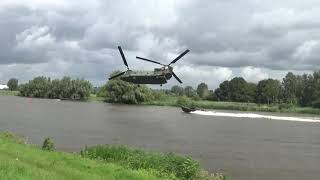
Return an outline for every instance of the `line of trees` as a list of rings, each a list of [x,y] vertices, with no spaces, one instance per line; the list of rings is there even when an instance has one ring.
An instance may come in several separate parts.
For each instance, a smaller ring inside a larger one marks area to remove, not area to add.
[[[186,96],[195,99],[202,99],[216,101],[245,102],[263,104],[286,104],[304,106],[310,106],[320,108],[320,71],[317,71],[312,74],[295,75],[290,71],[281,81],[274,79],[265,79],[258,82],[257,84],[248,82],[243,77],[236,77],[228,81],[222,82],[216,90],[209,90],[207,85],[204,83],[200,83],[195,90],[190,86],[186,86],[185,88],[175,85],[170,90],[171,94],[178,96]]]
[[[44,98],[63,99],[68,99],[83,100],[88,99],[92,90],[92,86],[90,82],[86,80],[80,79],[72,79],[69,77],[65,77],[61,79],[56,79],[52,80],[49,78],[41,76],[42,77],[37,77],[27,83],[23,84],[19,86],[20,95],[22,96],[29,97]]]
[[[135,104],[148,101],[159,101],[164,100],[170,96],[185,96],[194,100],[228,101],[237,102],[246,102],[262,104],[285,104],[305,106],[310,106],[320,108],[320,70],[311,74],[296,75],[290,72],[280,81],[273,79],[260,80],[257,84],[250,83],[241,77],[236,77],[228,81],[222,82],[216,90],[209,90],[207,84],[201,82],[195,90],[192,86],[181,87],[176,85],[167,90],[157,90],[151,89],[144,85],[137,85],[119,80],[118,78],[109,81],[103,86],[97,89],[93,89],[90,82],[82,79],[72,79],[68,76],[61,79],[56,79],[52,80],[46,77],[37,77],[25,84],[19,86],[20,95],[29,97],[71,99],[87,99],[92,92],[96,92],[98,97],[105,97],[106,101],[109,102]],[[18,79],[10,79],[8,83],[10,89],[15,90],[18,85]],[[114,71],[114,74],[119,73]]]
[[[229,81],[225,81],[219,85],[219,87],[214,92],[215,100],[222,101],[249,102],[253,102],[261,104],[280,103],[285,103],[294,105],[307,106],[311,106],[320,108],[320,70],[311,74],[296,75],[291,72],[289,72],[283,79],[281,83],[279,80],[272,79],[268,79],[262,80],[255,84],[246,82],[243,78],[238,77],[233,79]]]

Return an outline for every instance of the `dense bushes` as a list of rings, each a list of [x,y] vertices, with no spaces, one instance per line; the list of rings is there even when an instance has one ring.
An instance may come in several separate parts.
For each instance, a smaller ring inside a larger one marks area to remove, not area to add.
[[[153,169],[163,173],[162,176],[166,174],[170,176],[171,173],[180,179],[195,179],[200,172],[200,168],[199,163],[195,161],[190,158],[172,154],[172,153],[165,154],[145,152],[141,150],[137,150],[126,148],[128,147],[120,146],[98,145],[100,146],[90,147],[92,148],[86,148],[81,151],[81,155],[92,159],[96,159],[103,160],[107,162],[111,162],[118,163],[124,166],[134,169]]]
[[[51,80],[50,78],[44,77],[37,77],[32,80],[31,80],[27,83],[22,85],[21,84],[19,88],[20,94],[21,96],[30,97],[44,98],[63,99],[74,99],[78,100],[87,99],[90,95],[91,89],[92,91],[92,86],[90,82],[82,79],[72,79],[69,77],[65,77],[60,80],[59,79]]]
[[[179,96],[181,97],[178,97],[176,104],[179,106],[190,106],[191,105],[191,101],[188,97],[184,96]]]
[[[158,93],[143,85],[137,85],[123,81],[119,80],[110,80],[112,81],[108,81],[106,85],[101,88],[100,89],[97,93],[98,98],[99,97],[104,97],[107,102],[116,103],[137,104],[143,102],[154,100],[158,94]]]

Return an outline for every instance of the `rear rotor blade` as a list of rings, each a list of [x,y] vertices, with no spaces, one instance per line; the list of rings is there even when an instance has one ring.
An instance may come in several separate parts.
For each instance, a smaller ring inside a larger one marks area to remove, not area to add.
[[[185,51],[173,60],[169,65],[170,65],[176,62],[177,61],[190,51],[188,48],[186,51]]]
[[[148,59],[136,56],[138,57],[135,58],[140,59],[146,61],[147,61],[158,64],[163,65],[165,64],[159,63],[159,62]]]
[[[122,50],[121,46],[118,46],[118,48],[124,63],[127,67],[129,69],[126,59]]]
[[[120,76],[126,73],[126,71],[122,72],[109,78],[109,80],[111,80]]]
[[[176,79],[178,82],[182,83],[182,82],[174,72],[172,72],[172,74]]]

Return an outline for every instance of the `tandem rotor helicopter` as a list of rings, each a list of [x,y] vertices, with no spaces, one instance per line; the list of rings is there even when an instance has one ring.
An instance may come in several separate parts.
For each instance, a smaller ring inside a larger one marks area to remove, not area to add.
[[[181,83],[183,83],[173,71],[173,67],[171,65],[178,61],[180,59],[186,54],[190,51],[188,49],[186,50],[177,57],[170,63],[167,65],[163,64],[159,62],[137,56],[136,58],[142,60],[150,62],[164,66],[160,68],[155,68],[154,71],[136,71],[130,70],[127,62],[121,47],[119,45],[118,48],[125,66],[127,66],[127,70],[113,76],[108,79],[110,80],[119,77],[120,79],[121,80],[129,82],[136,84],[158,84],[161,86],[167,82],[173,75],[177,81]]]

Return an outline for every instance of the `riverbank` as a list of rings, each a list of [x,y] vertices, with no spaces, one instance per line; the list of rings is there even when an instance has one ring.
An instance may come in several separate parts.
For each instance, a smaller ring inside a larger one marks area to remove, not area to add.
[[[215,101],[199,100],[194,100],[188,99],[188,103],[195,107],[205,109],[228,110],[244,111],[259,112],[269,112],[290,113],[311,114],[320,115],[320,109],[309,107],[301,107],[293,105],[282,105],[274,104],[270,105],[262,104],[261,105],[254,103],[250,103],[228,102]],[[177,104],[178,97],[168,96],[159,100],[148,101],[140,104],[145,105],[166,106],[179,107],[182,105]],[[0,90],[0,96],[18,96],[19,91]],[[105,102],[105,97],[99,97],[95,94],[91,94],[87,100],[87,101],[92,102],[92,101]]]
[[[192,106],[203,109],[229,110],[243,111],[260,112],[271,112],[288,113],[292,113],[311,114],[320,115],[320,109],[309,107],[300,107],[292,105],[266,105],[265,104],[261,105],[254,103],[250,103],[228,102],[213,101],[201,100],[193,100],[189,99],[188,102]],[[180,107],[180,106],[177,102],[178,98],[176,97],[170,97],[160,100],[151,101],[147,102],[143,102],[142,105],[146,105],[167,106]]]
[[[60,152],[54,152],[44,151],[33,146],[24,144],[8,136],[7,137],[2,135],[0,138],[0,179],[146,179],[144,180],[153,179],[161,179],[151,174],[153,173],[143,170],[132,170],[110,163],[104,163],[83,158],[76,154],[71,154]]]
[[[5,90],[0,90],[0,96],[17,96],[19,93],[19,91],[15,91]]]
[[[226,178],[221,175],[210,175],[200,169],[199,164],[195,161],[189,158],[172,154],[164,155],[166,154],[149,153],[139,150],[132,150],[123,146],[98,146],[84,149],[80,154],[50,151],[42,150],[32,145],[26,144],[23,138],[8,132],[0,133],[0,179],[122,179],[146,180],[153,179],[206,179],[221,180]]]

